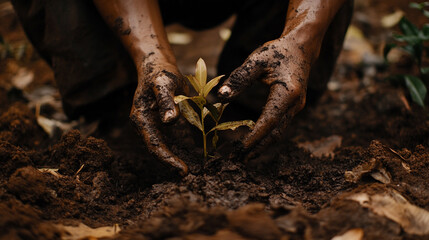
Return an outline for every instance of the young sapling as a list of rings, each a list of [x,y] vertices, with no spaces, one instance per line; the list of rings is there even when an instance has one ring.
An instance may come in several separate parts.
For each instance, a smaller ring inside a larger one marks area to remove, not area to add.
[[[212,89],[218,84],[223,75],[214,78],[207,82],[207,69],[204,60],[200,58],[196,65],[195,76],[190,75],[186,77],[198,94],[197,96],[191,96],[179,95],[174,97],[175,103],[179,105],[180,112],[188,122],[196,127],[201,131],[203,139],[203,144],[204,158],[206,159],[208,155],[207,150],[207,138],[210,133],[213,133],[212,141],[212,145],[215,149],[219,138],[218,135],[218,131],[229,130],[234,130],[241,126],[246,126],[252,129],[255,124],[252,120],[233,121],[220,123],[220,120],[224,111],[228,104],[216,103],[212,104],[206,99]],[[208,114],[214,122],[215,126],[209,130],[206,127],[205,121]],[[193,102],[198,107],[196,112],[189,102]]]
[[[392,76],[389,79],[399,79],[403,80],[410,93],[412,100],[420,106],[425,107],[425,100],[427,93],[427,89],[424,80],[429,74],[429,66],[423,66],[423,53],[429,54],[429,48],[427,44],[429,41],[429,24],[424,24],[420,29],[415,25],[409,21],[406,17],[403,17],[399,22],[399,27],[402,34],[394,34],[393,37],[396,43],[387,44],[384,49],[384,54],[385,60],[391,50],[398,47],[409,54],[417,65],[419,70],[419,76],[409,74]],[[429,18],[429,11],[425,9],[429,6],[429,2],[424,2],[420,3],[410,3],[410,7],[421,11],[425,16]]]

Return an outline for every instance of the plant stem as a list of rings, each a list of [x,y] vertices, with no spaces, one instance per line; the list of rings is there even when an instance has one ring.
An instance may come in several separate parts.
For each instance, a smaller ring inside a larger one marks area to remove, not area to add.
[[[203,141],[204,158],[206,161],[207,157],[207,151],[206,136],[207,136],[205,132],[204,122],[203,109],[201,109],[201,123],[202,127]]]
[[[204,152],[204,158],[206,161],[207,157],[207,153],[206,140],[206,136],[203,131],[203,138]]]

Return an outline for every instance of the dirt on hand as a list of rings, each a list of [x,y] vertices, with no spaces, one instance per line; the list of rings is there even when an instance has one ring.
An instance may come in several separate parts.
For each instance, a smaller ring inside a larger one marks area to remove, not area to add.
[[[60,226],[78,226],[82,223],[92,228],[117,225],[123,230],[98,239],[339,239],[348,237],[356,239],[429,239],[428,221],[429,216],[429,121],[427,110],[411,102],[410,97],[401,87],[382,80],[391,73],[384,67],[371,63],[352,65],[340,57],[337,68],[327,90],[316,105],[307,107],[294,118],[281,140],[270,146],[262,155],[245,163],[229,156],[235,146],[232,141],[241,138],[240,132],[226,132],[220,136],[218,152],[210,152],[213,156],[203,161],[200,134],[181,121],[160,130],[167,136],[175,136],[165,139],[171,150],[189,166],[189,175],[182,177],[152,156],[127,119],[121,119],[119,115],[128,116],[129,111],[121,114],[114,112],[99,123],[98,130],[89,137],[83,128],[67,131],[59,138],[52,138],[39,126],[29,94],[40,86],[54,86],[53,82],[41,77],[51,72],[39,57],[17,64],[15,59],[5,59],[9,66],[0,65],[0,101],[0,239],[59,239],[69,235]],[[380,1],[365,13],[359,4],[353,24],[371,36],[369,42],[383,39],[383,30],[371,31],[367,25],[375,11],[388,14],[392,4],[405,5],[403,0],[390,3]],[[38,71],[30,87],[20,90],[10,86],[10,75],[22,65],[27,66],[29,71]],[[225,112],[225,119],[246,119],[237,108],[231,105]],[[11,30],[9,37],[17,33]]]

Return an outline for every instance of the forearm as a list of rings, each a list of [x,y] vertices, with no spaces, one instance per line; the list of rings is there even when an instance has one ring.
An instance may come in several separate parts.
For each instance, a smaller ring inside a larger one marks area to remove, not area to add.
[[[292,36],[297,43],[302,45],[306,53],[310,55],[313,61],[317,59],[324,36],[327,30],[337,13],[348,0],[291,0],[289,5],[286,22],[282,37],[288,37]]]
[[[168,42],[163,24],[157,0],[93,0],[100,13],[107,23],[116,33],[131,56],[138,67],[146,58],[151,58],[151,61],[167,62],[175,65],[176,61],[173,53],[171,47]]]

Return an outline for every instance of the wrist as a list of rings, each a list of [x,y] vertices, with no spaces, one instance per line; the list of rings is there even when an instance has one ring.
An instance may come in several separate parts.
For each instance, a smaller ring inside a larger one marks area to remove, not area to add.
[[[295,51],[294,54],[299,55],[303,58],[307,59],[308,63],[313,63],[319,56],[320,51],[322,44],[323,36],[314,35],[314,34],[303,33],[299,31],[295,31],[281,37],[280,40],[283,41],[287,49],[296,49],[299,51]]]

